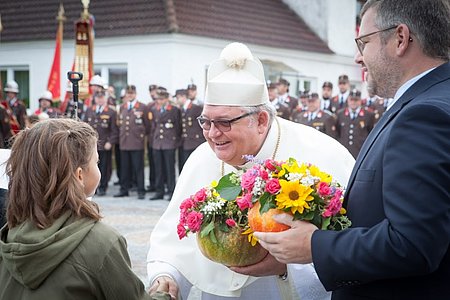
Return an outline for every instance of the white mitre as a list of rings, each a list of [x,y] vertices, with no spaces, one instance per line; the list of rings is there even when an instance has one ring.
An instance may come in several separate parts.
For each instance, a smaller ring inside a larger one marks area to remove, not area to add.
[[[237,106],[256,106],[269,103],[268,92],[266,86],[263,67],[260,61],[254,57],[248,47],[244,44],[235,42],[228,45],[221,52],[220,58],[212,63],[208,70],[205,104],[212,105]]]

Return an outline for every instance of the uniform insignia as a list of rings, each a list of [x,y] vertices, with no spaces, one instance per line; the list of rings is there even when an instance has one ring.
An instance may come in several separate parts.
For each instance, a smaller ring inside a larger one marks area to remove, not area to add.
[[[148,120],[152,120],[153,118],[153,113],[152,112],[148,112]]]
[[[144,112],[140,111],[135,111],[134,113],[137,118],[141,118],[142,117]]]
[[[364,121],[360,121],[360,127],[363,128],[365,127],[365,122]]]
[[[100,114],[100,118],[103,120],[107,120],[111,118],[109,117],[111,116],[102,114],[101,116]]]

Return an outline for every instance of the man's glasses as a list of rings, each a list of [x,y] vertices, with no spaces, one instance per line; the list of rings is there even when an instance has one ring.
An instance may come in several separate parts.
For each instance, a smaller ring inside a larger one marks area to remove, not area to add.
[[[223,132],[227,132],[231,130],[231,124],[241,119],[256,113],[257,112],[249,112],[235,118],[227,120],[223,119],[214,120],[212,119],[208,119],[201,116],[197,117],[198,122],[200,126],[201,126],[203,130],[210,130],[212,122],[214,125],[219,131]]]
[[[361,40],[375,34],[386,31],[391,30],[397,27],[399,25],[393,25],[395,26],[388,27],[388,28],[376,31],[363,35],[357,38],[355,38],[355,41],[358,49],[361,55],[363,55],[363,51],[365,47],[366,43],[368,43],[368,41]]]

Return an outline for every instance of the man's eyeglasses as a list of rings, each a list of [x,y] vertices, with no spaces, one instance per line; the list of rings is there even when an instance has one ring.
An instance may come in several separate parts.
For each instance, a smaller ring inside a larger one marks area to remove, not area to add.
[[[212,119],[208,119],[201,116],[197,117],[198,122],[202,129],[206,130],[210,130],[212,122],[214,125],[219,131],[223,132],[227,132],[231,130],[231,124],[241,119],[256,113],[257,112],[249,112],[235,118],[227,120],[223,119],[214,120]]]
[[[365,46],[368,41],[361,40],[375,34],[386,31],[391,30],[397,27],[399,25],[395,25],[395,26],[388,27],[388,28],[372,32],[361,36],[357,38],[355,38],[355,41],[358,49],[361,55],[363,55],[363,51],[365,47]]]

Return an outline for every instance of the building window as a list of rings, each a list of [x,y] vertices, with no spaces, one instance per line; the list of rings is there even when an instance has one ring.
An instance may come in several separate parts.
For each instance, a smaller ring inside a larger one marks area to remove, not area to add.
[[[30,89],[29,78],[29,67],[0,67],[0,75],[2,86],[2,94],[7,81],[14,80],[19,84],[19,90],[18,99],[21,99],[25,104],[28,109],[29,107],[30,98],[30,94],[29,87]]]
[[[100,75],[105,81],[108,85],[112,85],[115,89],[116,99],[120,99],[120,91],[126,87],[128,81],[127,79],[128,73],[126,64],[95,64],[94,71],[95,75]]]

